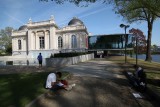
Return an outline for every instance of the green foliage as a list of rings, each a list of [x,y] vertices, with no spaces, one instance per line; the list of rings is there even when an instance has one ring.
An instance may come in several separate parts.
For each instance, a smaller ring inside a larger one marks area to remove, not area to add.
[[[127,6],[129,2],[131,2],[135,5],[131,5],[129,6],[131,10],[132,9],[134,8],[135,9],[141,8],[143,7],[144,9],[148,9],[149,12],[150,10],[150,12],[158,17],[160,17],[160,0],[38,0],[41,2],[47,2],[51,1],[56,3],[57,4],[64,4],[65,2],[69,2],[75,4],[76,6],[80,6],[84,7],[87,6],[92,3],[100,2],[106,4],[110,4],[123,5],[124,8],[126,6],[127,9],[129,7]],[[135,11],[134,15],[137,15],[138,11]],[[121,12],[125,12],[123,11],[125,10],[121,11]]]
[[[0,56],[4,56],[5,53],[4,50],[0,50]]]
[[[59,4],[63,4],[64,2],[69,1],[70,2],[78,5],[79,4],[82,2],[93,3],[97,1],[98,0],[51,0],[54,1]]]
[[[160,50],[156,44],[155,44],[151,46],[152,52],[151,50],[152,54],[160,54]]]
[[[1,81],[0,88],[1,86],[0,91],[1,95],[0,96],[0,106],[3,107],[8,107],[12,105],[12,106],[19,107],[23,107],[28,103],[35,99],[38,95],[42,94],[45,90],[43,90],[43,84],[48,74],[49,73],[33,73],[29,74],[25,73],[23,74],[16,74],[4,75],[0,75],[0,83]]]
[[[68,2],[76,5],[77,6],[85,7],[92,3],[100,2],[105,3],[109,3],[113,0],[39,0],[39,2],[47,2],[51,1],[57,3],[55,4],[60,4],[60,5]]]
[[[48,90],[44,89],[43,85],[46,80],[47,77],[50,72],[39,72],[37,73],[28,73],[14,74],[10,74],[0,75],[0,93],[0,107],[24,107],[29,103],[39,96],[39,95],[43,94]],[[62,77],[65,78],[65,76],[71,75],[67,72],[62,72]]]
[[[58,58],[71,57],[83,55],[88,54],[87,52],[71,52],[69,53],[60,53],[54,54],[54,56],[49,57],[51,58]]]
[[[151,43],[152,31],[153,23],[159,16],[160,18],[160,0],[102,0],[100,1],[103,3],[110,4],[114,5],[114,10],[116,14],[118,14],[124,18],[127,22],[131,23],[139,21],[147,21],[148,27],[148,36],[146,57],[146,61],[151,61],[151,51],[150,53],[151,47]],[[91,3],[95,3],[99,1],[101,0],[99,0],[50,0],[56,2],[58,4],[63,4],[64,2],[68,2],[73,3],[78,6],[87,6]],[[42,1],[46,1],[44,0],[39,0]]]
[[[54,56],[55,55],[51,54],[50,58],[53,58]]]
[[[152,55],[155,54],[159,55],[160,53],[160,52],[152,52]]]
[[[147,21],[151,22],[149,21],[154,20],[156,19],[155,15],[154,15],[146,8],[144,8],[144,4],[141,2],[138,1],[140,0],[130,0],[132,1],[124,0],[115,0],[115,4],[114,2],[115,7],[114,9],[116,13],[122,15],[125,20],[131,23],[133,22],[142,21]]]
[[[1,29],[0,32],[0,47],[4,50],[6,51],[4,52],[11,54],[12,52],[11,38],[12,40],[11,35],[13,28],[11,27],[6,27],[5,29]]]
[[[115,0],[114,6],[115,4],[115,9],[116,13],[121,15],[122,17],[123,15],[124,20],[125,20],[130,23],[141,21],[146,21],[148,25],[148,31],[147,46],[146,57],[146,61],[151,61],[151,41],[153,24],[154,22],[158,17],[146,7],[145,8],[144,3],[148,2],[153,5],[155,1],[156,0],[143,0],[143,2],[140,2],[140,0]]]
[[[6,61],[6,65],[13,65],[13,61]]]
[[[143,8],[147,8],[150,12],[158,17],[160,17],[160,0],[139,0],[139,2],[145,7]]]
[[[12,52],[12,44],[10,42],[10,44],[6,46],[6,50],[5,50],[7,54],[11,54]]]

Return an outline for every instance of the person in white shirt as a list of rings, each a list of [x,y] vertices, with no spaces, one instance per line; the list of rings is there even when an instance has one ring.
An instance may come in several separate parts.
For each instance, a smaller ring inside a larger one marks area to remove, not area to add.
[[[59,89],[62,89],[69,90],[74,86],[76,85],[74,84],[73,83],[71,87],[70,84],[68,87],[68,82],[64,80],[60,80],[60,79],[62,75],[62,73],[61,72],[57,72],[55,73],[50,73],[47,78],[46,83],[46,87],[47,89],[51,89],[51,90],[55,91]]]

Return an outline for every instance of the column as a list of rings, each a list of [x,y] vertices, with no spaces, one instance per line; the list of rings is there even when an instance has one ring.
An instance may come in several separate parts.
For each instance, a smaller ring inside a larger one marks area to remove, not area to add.
[[[45,48],[46,49],[48,49],[48,44],[46,43],[48,43],[47,39],[48,41],[47,36],[47,31],[44,31],[44,40],[45,44],[44,42]]]
[[[34,49],[36,50],[37,45],[36,47],[36,45],[37,41],[36,43],[37,37],[36,39],[37,35],[37,32],[35,32],[34,37],[35,38],[34,41],[35,39],[34,43],[35,41],[34,46],[35,46]]]
[[[37,31],[36,34],[36,50],[39,50],[39,39]]]
[[[70,43],[71,39],[70,41],[71,38],[71,34],[69,34],[68,37],[68,49],[71,49],[71,41]]]
[[[51,46],[50,39],[50,31],[48,31],[48,37],[49,45],[49,50],[51,47],[50,44]]]

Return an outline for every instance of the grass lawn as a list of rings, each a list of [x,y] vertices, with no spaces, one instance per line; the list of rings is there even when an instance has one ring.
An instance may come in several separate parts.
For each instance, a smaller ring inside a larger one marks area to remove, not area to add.
[[[43,88],[43,85],[46,80],[47,76],[50,72],[40,72],[36,73],[28,73],[10,74],[0,75],[0,107],[23,107],[27,104],[33,100],[38,96],[46,92],[47,90]],[[64,76],[68,75],[68,73],[66,72],[64,72],[63,75]]]
[[[157,94],[159,93],[160,95],[160,63],[154,62],[149,62],[142,60],[138,60],[138,66],[139,66],[143,67],[145,72],[146,72],[147,78],[148,87],[152,89],[152,90],[157,92]],[[133,58],[127,57],[127,64],[123,64],[125,63],[125,57],[123,56],[110,56],[112,57],[107,57],[106,60],[112,61],[116,63],[125,68],[126,71],[135,72],[135,68],[134,70],[133,65],[137,64],[136,63],[136,60]]]
[[[43,88],[43,85],[46,80],[47,76],[50,72],[38,72],[36,73],[26,73],[10,74],[0,75],[0,107],[23,107],[27,104],[31,102],[33,100],[38,96],[46,92],[47,90]],[[153,63],[142,61],[144,60],[138,60],[138,65],[143,67],[147,75],[147,81],[149,85],[150,89],[151,88],[158,93],[160,93],[160,63],[151,62]],[[127,57],[127,64],[124,64],[124,56],[112,56],[114,57],[109,57],[105,59],[111,61],[112,61],[120,65],[120,66],[125,68],[125,70],[133,72],[135,71],[133,67],[133,66],[136,62],[135,59]],[[64,77],[70,73],[64,71],[63,76]]]

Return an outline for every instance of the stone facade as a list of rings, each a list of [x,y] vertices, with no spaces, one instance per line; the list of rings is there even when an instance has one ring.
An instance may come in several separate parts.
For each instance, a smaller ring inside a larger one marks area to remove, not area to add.
[[[55,21],[52,15],[50,19],[46,21],[34,22],[33,23],[31,19],[29,19],[29,22],[25,25],[19,27],[19,29],[12,32],[12,56],[32,58],[36,58],[39,53],[41,52],[43,56],[43,58],[48,58],[52,54],[61,52],[84,51],[88,48],[88,32],[86,27],[83,23],[82,21],[75,17],[68,23],[68,25],[62,28],[59,28],[55,22]]]

